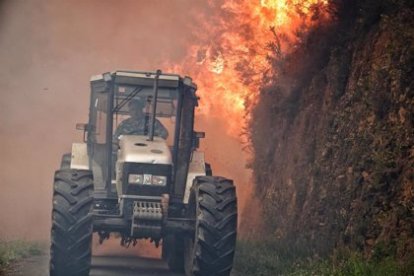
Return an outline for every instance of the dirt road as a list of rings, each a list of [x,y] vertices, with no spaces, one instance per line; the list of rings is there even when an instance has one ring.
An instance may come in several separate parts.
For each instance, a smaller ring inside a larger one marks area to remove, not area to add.
[[[117,240],[111,240],[101,245],[94,244],[92,263],[90,276],[130,276],[134,275],[147,276],[180,276],[181,274],[173,273],[169,271],[166,263],[159,258],[159,249],[155,249],[152,245],[146,244],[139,244],[134,248],[127,248],[120,247]],[[16,275],[23,276],[45,276],[49,275],[49,251],[42,255],[30,257],[23,260],[15,264],[12,269],[6,276],[12,276]]]
[[[169,271],[166,264],[159,259],[133,256],[94,256],[92,260],[92,264],[90,276],[130,276],[134,275],[147,276],[178,276],[182,274],[176,274]],[[41,256],[36,256],[28,258],[20,262],[13,267],[13,270],[6,274],[8,276],[16,275],[27,276],[45,276],[49,275],[48,268],[49,255],[43,255]]]

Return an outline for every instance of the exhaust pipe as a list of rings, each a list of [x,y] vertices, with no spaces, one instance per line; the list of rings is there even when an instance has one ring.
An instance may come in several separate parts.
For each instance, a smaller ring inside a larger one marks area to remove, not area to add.
[[[159,76],[160,76],[162,72],[158,69],[156,72],[154,80],[153,92],[152,111],[150,124],[149,135],[149,141],[153,141],[154,135],[154,131],[156,116],[157,101],[158,93],[158,86]]]

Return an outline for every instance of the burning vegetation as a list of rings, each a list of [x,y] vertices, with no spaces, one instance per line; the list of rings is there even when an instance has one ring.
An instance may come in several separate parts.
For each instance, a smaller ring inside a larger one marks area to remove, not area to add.
[[[49,229],[49,206],[34,204],[38,202],[49,202],[50,190],[44,183],[49,183],[63,146],[54,143],[59,139],[68,146],[71,140],[68,120],[72,125],[87,118],[85,102],[81,104],[74,98],[86,100],[85,91],[85,76],[120,67],[127,69],[156,68],[162,63],[168,71],[191,76],[197,84],[201,100],[197,115],[199,130],[206,130],[208,138],[203,145],[215,171],[235,178],[242,209],[241,230],[246,233],[263,215],[259,230],[268,237],[265,244],[242,243],[235,262],[248,274],[286,273],[299,258],[319,257],[340,249],[352,250],[351,256],[370,258],[374,265],[385,258],[404,262],[412,256],[414,248],[413,191],[413,87],[412,76],[414,31],[412,27],[413,4],[405,0],[357,1],[323,0],[222,0],[202,2],[186,1],[174,4],[155,1],[144,9],[133,1],[122,7],[116,7],[108,17],[96,18],[96,8],[103,13],[113,8],[111,4],[98,1],[75,5],[66,3],[64,8],[43,1],[34,10],[32,4],[0,2],[0,21],[8,23],[1,26],[0,52],[7,68],[19,73],[23,81],[17,81],[10,72],[0,69],[5,77],[13,80],[0,85],[9,91],[0,109],[11,118],[2,124],[1,138],[6,149],[2,162],[7,164],[5,181],[16,185],[7,187],[1,199],[4,205],[0,218],[7,222],[0,233],[6,237],[44,238]],[[279,258],[288,259],[287,270],[277,267],[272,271],[243,266],[252,252],[271,252],[280,249],[280,253],[259,262],[264,268]],[[25,178],[16,168],[22,160],[16,156],[33,152],[23,164],[39,182],[30,187],[23,185]],[[14,206],[18,197],[35,208],[31,211],[20,209],[14,214],[4,211]],[[21,230],[28,221],[34,225],[33,218],[41,212],[39,229]],[[26,12],[29,16],[14,21],[7,9]],[[42,156],[50,169],[42,171],[32,164],[38,163],[38,156]],[[333,265],[352,267],[354,263],[348,263],[334,254]],[[36,128],[28,142],[19,129]],[[62,87],[59,82],[76,75],[70,83],[83,83]],[[21,42],[15,34],[25,33],[31,43]],[[43,36],[36,37],[23,26],[31,26]],[[189,18],[186,22],[180,14],[189,7]],[[28,93],[24,83],[31,83],[34,93]],[[243,163],[248,159],[253,176]],[[20,144],[17,154],[12,149],[16,143]],[[35,123],[21,118],[34,117]],[[30,192],[20,198],[23,189]],[[47,146],[50,153],[40,151]],[[75,18],[79,25],[71,26]],[[260,204],[251,197],[256,195]],[[54,115],[46,114],[48,108]],[[50,126],[56,130],[50,134]]]
[[[315,259],[334,253],[328,269],[322,265],[314,270],[316,274],[409,275],[413,273],[412,257],[414,253],[413,233],[413,146],[414,142],[412,65],[414,56],[412,19],[414,6],[408,1],[335,1],[331,7],[331,25],[319,24],[309,31],[307,37],[282,59],[275,58],[271,59],[272,68],[278,68],[271,78],[272,82],[261,87],[258,102],[253,109],[249,125],[254,156],[252,164],[257,194],[262,203],[264,219],[271,246],[261,245],[263,250],[277,248],[282,249],[273,259],[283,258],[297,261],[297,256],[311,256]],[[362,266],[363,257],[369,260]],[[276,263],[273,269],[282,269]],[[290,271],[288,264],[283,272]],[[291,251],[297,252],[290,257]]]
[[[279,74],[279,68],[273,67],[270,61],[275,59],[280,60],[285,56],[294,51],[298,44],[305,40],[311,29],[317,24],[326,24],[330,19],[330,6],[327,0],[303,0],[299,1],[283,0],[263,0],[259,1],[237,0],[229,1],[210,1],[206,11],[198,12],[195,20],[199,23],[193,25],[198,27],[193,30],[196,42],[189,47],[189,53],[180,64],[172,66],[172,71],[189,73],[198,83],[201,99],[200,114],[206,114],[213,117],[226,118],[225,122],[231,135],[238,137],[245,132],[246,123],[250,118],[250,112],[259,99],[259,91],[264,84],[271,83],[275,74]]]
[[[335,250],[345,250],[335,270],[326,273],[339,273],[356,263],[342,262],[347,258],[360,262],[362,257],[370,259],[370,264],[360,269],[366,273],[375,271],[376,264],[388,258],[392,263],[387,269],[378,265],[379,273],[410,273],[410,259],[413,253],[413,230],[412,208],[413,192],[412,149],[413,145],[412,94],[413,35],[412,24],[413,6],[407,1],[368,1],[228,1],[218,4],[211,3],[212,15],[209,19],[200,15],[203,31],[197,36],[199,43],[192,45],[190,54],[176,70],[190,72],[198,81],[204,106],[200,113],[227,118],[229,134],[241,138],[250,154],[256,193],[262,206],[265,223],[262,227],[270,239],[268,249],[285,248],[286,252],[293,250],[301,256],[323,256]],[[242,222],[242,230],[252,226]]]

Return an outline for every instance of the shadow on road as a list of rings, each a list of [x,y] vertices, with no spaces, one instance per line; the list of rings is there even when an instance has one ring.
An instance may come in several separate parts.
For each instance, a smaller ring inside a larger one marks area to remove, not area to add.
[[[177,276],[184,275],[170,272],[167,266],[167,264],[160,259],[135,256],[114,256],[108,255],[106,256],[93,256],[90,276],[127,276],[131,275],[149,276],[147,275],[156,276]],[[45,255],[29,257],[13,265],[5,274],[5,276],[42,276],[49,275],[49,254],[43,254]]]
[[[160,275],[165,276],[178,276],[184,274],[179,274],[170,272],[168,268],[166,263],[159,259],[142,257],[134,256],[94,256],[92,260],[92,265],[91,269],[90,276],[104,276],[109,275],[113,276],[120,275],[126,276],[133,275],[148,276],[146,275],[156,276]]]

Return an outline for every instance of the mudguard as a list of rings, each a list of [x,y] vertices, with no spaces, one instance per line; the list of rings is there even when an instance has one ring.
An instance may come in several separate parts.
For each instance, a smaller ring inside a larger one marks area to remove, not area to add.
[[[87,149],[87,144],[85,143],[74,143],[72,144],[72,148],[71,155],[72,153],[70,167],[71,169],[90,170],[88,154]]]
[[[189,167],[186,184],[185,191],[183,199],[183,204],[188,204],[189,200],[190,192],[191,186],[192,188],[193,180],[198,176],[205,176],[206,174],[206,168],[205,161],[204,152],[194,151],[193,150],[190,162]]]

